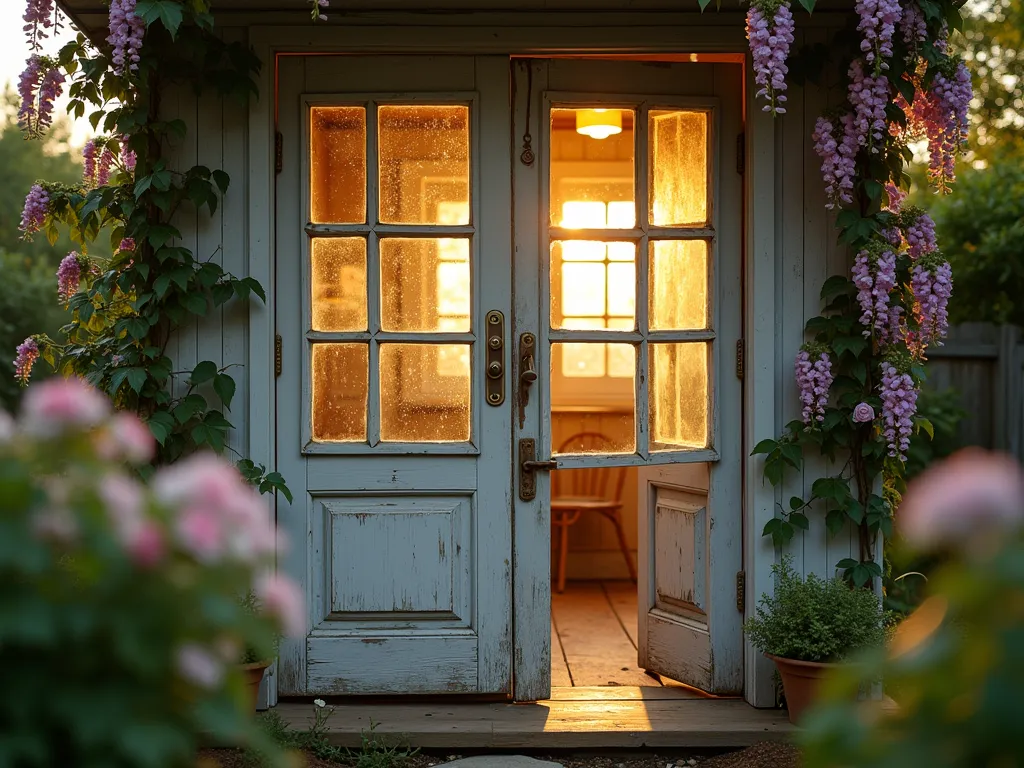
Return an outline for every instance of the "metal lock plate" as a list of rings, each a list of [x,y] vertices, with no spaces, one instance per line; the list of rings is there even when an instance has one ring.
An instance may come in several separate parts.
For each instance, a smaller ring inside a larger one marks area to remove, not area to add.
[[[487,403],[492,406],[500,406],[505,402],[504,318],[501,312],[494,310],[487,313],[485,330],[486,338],[485,382]]]

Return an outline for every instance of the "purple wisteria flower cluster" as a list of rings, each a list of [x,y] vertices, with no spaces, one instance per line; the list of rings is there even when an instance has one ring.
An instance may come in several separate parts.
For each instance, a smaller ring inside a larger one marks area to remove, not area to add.
[[[62,304],[67,305],[73,295],[78,292],[83,271],[81,255],[75,251],[71,251],[61,260],[57,273],[58,297]]]
[[[32,137],[41,137],[53,122],[54,101],[63,93],[64,76],[53,60],[33,53],[19,79],[18,89],[21,102],[18,113],[18,120],[22,130]]]
[[[936,73],[927,92],[918,94],[909,108],[908,115],[912,129],[928,138],[929,154],[929,178],[939,191],[947,193],[955,179],[955,162],[966,144],[969,128],[968,111],[973,95],[970,73],[961,60]]]
[[[860,18],[857,30],[863,35],[860,47],[866,63],[871,66],[876,77],[890,68],[886,60],[893,56],[892,42],[896,27],[902,17],[902,9],[898,0],[858,0],[855,7]]]
[[[83,179],[86,185],[90,187],[107,185],[118,162],[124,171],[130,173],[134,172],[137,162],[136,154],[128,148],[127,140],[123,139],[119,142],[114,139],[100,137],[87,142],[83,148]]]
[[[892,292],[897,283],[896,266],[896,253],[888,243],[875,243],[871,247],[863,249],[856,256],[853,271],[853,281],[858,290],[857,299],[862,311],[860,322],[864,326],[863,335],[869,338],[873,335],[882,343],[895,339],[899,332],[902,308],[892,302]]]
[[[888,131],[886,120],[886,107],[889,101],[889,81],[883,74],[876,77],[866,75],[863,60],[855,59],[851,64],[848,74],[850,81],[848,97],[853,109],[853,120],[849,127],[856,139],[858,145],[867,148],[873,153],[878,153]]]
[[[823,159],[822,172],[826,186],[826,207],[830,209],[835,207],[852,203],[853,197],[855,168],[858,145],[856,137],[850,127],[852,115],[847,114],[840,117],[818,117],[813,134],[815,152]],[[843,130],[837,135],[836,126]]]
[[[49,192],[39,183],[33,185],[26,197],[19,229],[24,233],[25,239],[30,239],[31,235],[40,230],[49,211]]]
[[[914,314],[919,327],[919,341],[924,344],[933,343],[939,346],[948,331],[948,301],[952,292],[952,272],[950,264],[936,251],[923,257],[912,267],[911,286],[914,299]]]
[[[327,19],[327,16],[320,10],[323,8],[329,7],[329,0],[311,0],[312,6],[311,16],[314,21]]]
[[[40,355],[40,352],[37,341],[32,337],[25,339],[23,343],[18,346],[16,350],[16,357],[14,361],[15,373],[15,379],[24,386],[27,385],[30,378],[33,365]]]
[[[910,49],[909,53],[911,57],[916,56],[918,48],[928,37],[927,23],[924,14],[916,0],[906,0],[900,22],[900,28],[903,40]]]
[[[802,405],[802,418],[805,424],[823,421],[833,379],[831,359],[827,350],[819,345],[809,344],[802,347],[795,360],[795,377],[800,391],[799,395]]]
[[[926,254],[936,252],[937,244],[934,221],[928,213],[919,208],[909,208],[901,214],[901,225],[910,257],[915,260]]]
[[[787,100],[785,93],[787,86],[785,78],[788,73],[787,61],[794,38],[795,24],[789,3],[776,0],[754,0],[747,14],[746,29],[753,60],[755,83],[758,87],[757,96],[768,101],[763,110],[774,115],[785,114],[787,109],[783,105]]]
[[[135,14],[136,0],[111,0],[109,12],[109,33],[107,41],[112,47],[112,62],[115,73],[120,75],[138,70],[141,50],[146,29],[146,23]]]
[[[887,442],[889,456],[905,462],[913,427],[913,418],[916,412],[918,391],[913,379],[906,370],[905,361],[897,360],[901,364],[898,368],[894,361],[886,360],[881,367],[882,375],[880,389],[882,408],[883,435]]]
[[[48,32],[56,23],[56,15],[54,0],[28,0],[23,18],[25,23],[24,28],[31,50],[36,51],[41,49],[41,41],[48,37]]]

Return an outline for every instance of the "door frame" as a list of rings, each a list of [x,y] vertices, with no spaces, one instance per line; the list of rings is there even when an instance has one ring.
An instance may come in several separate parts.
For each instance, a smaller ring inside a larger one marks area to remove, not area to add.
[[[640,13],[637,25],[624,24],[626,14],[606,11],[588,14],[588,25],[580,28],[578,14],[488,13],[452,14],[424,35],[422,15],[386,11],[339,26],[310,28],[254,25],[248,28],[248,42],[264,65],[257,81],[262,98],[250,102],[247,125],[238,119],[237,130],[248,131],[248,274],[267,288],[267,302],[249,304],[248,373],[249,457],[271,468],[277,467],[275,419],[266,416],[276,411],[275,354],[275,112],[273,99],[278,55],[323,53],[483,53],[531,56],[614,54],[745,54],[746,83],[754,78],[740,14]],[[745,457],[758,438],[776,431],[776,220],[774,199],[776,165],[775,124],[754,102],[754,89],[744,88],[745,148],[743,263],[745,362],[743,432],[743,561],[747,585],[745,603],[747,616],[752,614],[760,591],[770,590],[774,549],[759,533],[774,514],[775,491],[761,483],[759,466]],[[545,690],[550,669],[539,670],[536,653],[524,653],[537,635],[549,637],[550,582],[534,569],[517,568],[513,562],[513,681],[516,700],[532,700]],[[744,698],[757,707],[775,703],[771,664],[744,639]],[[519,543],[548,536],[543,520],[518,518],[514,521],[514,553],[521,550]],[[268,705],[277,704],[276,677],[269,678]],[[518,156],[519,137],[511,137],[512,151]]]

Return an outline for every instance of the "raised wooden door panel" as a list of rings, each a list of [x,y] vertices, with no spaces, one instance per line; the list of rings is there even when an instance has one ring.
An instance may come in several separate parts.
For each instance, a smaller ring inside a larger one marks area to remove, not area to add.
[[[484,320],[493,311],[511,317],[508,183],[508,95],[507,62],[499,57],[382,57],[288,57],[280,63],[279,111],[284,153],[278,184],[277,323],[283,342],[282,376],[278,380],[278,462],[295,494],[295,502],[278,510],[292,545],[282,565],[306,586],[308,635],[282,646],[280,691],[287,694],[509,693],[511,685],[511,506],[510,409],[486,403],[484,362],[493,327]],[[509,345],[507,322],[500,344]]]

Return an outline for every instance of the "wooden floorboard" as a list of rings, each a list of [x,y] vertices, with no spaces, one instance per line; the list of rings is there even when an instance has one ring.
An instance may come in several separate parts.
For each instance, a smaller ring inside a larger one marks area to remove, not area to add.
[[[763,740],[786,740],[795,731],[782,710],[756,710],[740,700],[693,699],[650,700],[635,698],[631,700],[567,701],[552,700],[533,704],[475,703],[374,704],[356,703],[337,705],[327,721],[330,742],[351,748],[360,744],[361,733],[374,724],[376,734],[414,747],[454,749],[552,749],[669,747],[688,748],[741,748]],[[297,728],[308,729],[312,704],[284,703],[275,709],[285,722]]]
[[[552,610],[559,640],[564,652],[574,686],[631,686],[643,687],[660,684],[658,679],[647,675],[637,665],[637,651],[634,643],[627,634],[600,582],[575,582],[568,585],[565,592],[552,594]]]
[[[637,647],[638,631],[637,627],[638,619],[637,604],[638,600],[636,584],[626,581],[609,581],[602,584],[612,608],[623,627],[633,646]]]
[[[555,624],[553,618],[551,632],[551,685],[554,687],[572,687],[572,681],[561,643],[558,636]]]
[[[557,687],[553,684],[550,701],[623,701],[642,700],[647,701],[689,699],[705,699],[710,698],[693,689],[655,685],[639,687],[631,686],[593,686]]]

